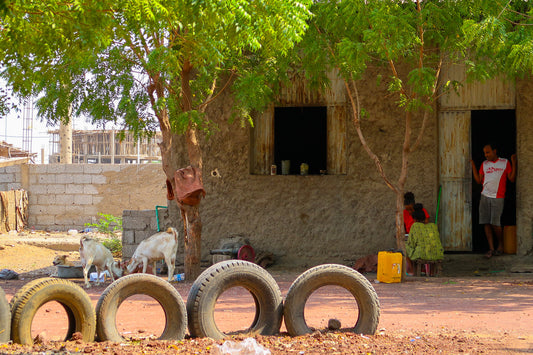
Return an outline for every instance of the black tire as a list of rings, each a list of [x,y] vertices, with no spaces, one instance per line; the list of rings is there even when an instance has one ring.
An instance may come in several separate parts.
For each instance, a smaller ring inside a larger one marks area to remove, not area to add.
[[[380,306],[377,294],[369,281],[363,275],[351,268],[342,265],[332,264],[325,264],[310,269],[305,272],[296,279],[291,286],[287,294],[284,305],[284,320],[288,333],[292,336],[298,336],[313,332],[307,325],[304,314],[305,305],[311,294],[319,288],[324,286],[331,285],[339,286],[345,289],[351,293],[355,299],[359,310],[359,315],[353,331],[358,334],[375,334],[379,322],[380,310]]]
[[[0,286],[0,344],[9,342],[11,335],[11,313],[9,303],[8,304],[4,291]]]
[[[142,294],[153,297],[161,306],[165,314],[166,320],[164,331],[158,339],[161,340],[181,340],[185,337],[185,333],[187,328],[187,315],[184,302],[177,290],[168,282],[156,276],[148,274],[131,274],[117,280],[106,288],[100,297],[96,306],[97,322],[97,336],[99,341],[106,341],[123,342],[124,338],[120,334],[116,326],[116,318],[118,309],[124,300],[133,295]]]
[[[189,293],[187,301],[187,310],[189,321],[189,332],[192,337],[209,337],[217,340],[225,338],[226,334],[219,330],[214,319],[214,311],[217,300],[224,291],[234,287],[243,287],[251,293],[256,307],[256,312],[251,326],[244,333],[249,334],[273,335],[278,333],[281,326],[283,309],[283,303],[280,289],[273,277],[266,270],[255,264],[241,260],[229,260],[214,264],[200,275],[193,284]]]
[[[12,305],[11,337],[14,342],[26,345],[32,345],[33,341],[31,333],[31,326],[35,315],[39,308],[46,303],[52,301],[56,301],[64,307],[68,318],[69,327],[65,340],[70,339],[75,332],[81,332],[83,342],[93,342],[96,328],[96,317],[94,309],[90,299],[86,292],[82,288],[70,281],[61,279],[51,278],[42,278],[31,282],[28,286],[24,287],[21,293],[17,292],[17,298],[12,300]]]

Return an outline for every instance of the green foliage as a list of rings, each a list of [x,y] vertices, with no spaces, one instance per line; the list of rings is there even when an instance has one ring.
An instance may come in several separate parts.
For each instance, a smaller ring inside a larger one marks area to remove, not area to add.
[[[114,256],[118,256],[121,255],[122,251],[122,240],[115,235],[112,235],[102,241],[102,244],[111,251]]]
[[[528,1],[479,1],[478,8],[483,15],[476,18],[470,18],[465,20],[461,27],[464,34],[464,40],[461,45],[473,54],[472,59],[469,63],[470,73],[476,78],[486,79],[502,72],[511,77],[529,75],[533,73],[533,5]]]
[[[175,133],[182,133],[191,125],[204,130],[212,129],[204,109],[223,89],[227,89],[227,80],[231,79],[236,96],[234,112],[246,120],[252,109],[263,107],[273,94],[273,84],[277,79],[276,58],[287,54],[296,41],[300,40],[307,26],[311,0],[258,0],[196,1],[126,0],[78,1],[42,0],[32,1],[14,0],[7,3],[7,11],[0,11],[0,60],[5,70],[2,75],[16,94],[22,97],[39,96],[37,104],[40,116],[53,123],[65,118],[71,106],[74,115],[88,116],[96,123],[115,122],[137,134],[172,127]]]
[[[114,235],[117,231],[122,231],[122,217],[117,217],[109,214],[97,213],[101,217],[97,223],[85,223],[84,226],[87,227],[93,227],[97,229],[100,233],[110,234]]]

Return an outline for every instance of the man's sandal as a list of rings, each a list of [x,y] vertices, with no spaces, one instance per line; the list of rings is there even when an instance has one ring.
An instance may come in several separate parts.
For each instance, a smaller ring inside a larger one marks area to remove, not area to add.
[[[494,254],[495,256],[495,252],[494,250],[490,250],[485,254],[485,258],[490,259]]]

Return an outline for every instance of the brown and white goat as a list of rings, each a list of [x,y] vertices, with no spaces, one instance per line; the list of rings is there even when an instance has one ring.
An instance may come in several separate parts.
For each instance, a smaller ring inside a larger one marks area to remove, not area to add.
[[[168,281],[171,281],[174,274],[176,255],[178,248],[178,231],[174,228],[168,228],[166,232],[159,232],[144,240],[139,244],[127,266],[127,272],[131,273],[135,271],[142,262],[143,268],[142,272],[146,273],[149,262],[153,262],[153,274],[156,275],[156,262],[162,259],[164,259],[167,265],[168,271]]]
[[[113,283],[115,280],[115,275],[120,278],[124,272],[119,262],[115,262],[109,249],[108,249],[95,239],[85,236],[80,239],[80,247],[79,251],[83,269],[85,284],[86,289],[90,287],[88,275],[91,265],[95,265],[97,272],[97,281],[100,280],[100,273],[107,270]]]

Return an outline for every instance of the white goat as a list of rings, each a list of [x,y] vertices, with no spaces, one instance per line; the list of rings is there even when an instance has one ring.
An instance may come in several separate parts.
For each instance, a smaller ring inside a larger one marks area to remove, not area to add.
[[[97,272],[97,281],[100,280],[100,273],[108,269],[112,282],[116,281],[114,276],[121,277],[123,273],[123,269],[120,267],[120,263],[115,261],[109,249],[108,249],[95,239],[85,236],[80,239],[80,247],[79,251],[83,269],[85,284],[85,288],[91,288],[88,279],[88,275],[91,265],[95,265]]]
[[[176,255],[178,248],[178,231],[174,228],[168,228],[166,232],[159,232],[144,240],[139,244],[132,257],[127,267],[127,272],[132,274],[142,262],[143,268],[143,272],[145,274],[149,263],[153,261],[153,274],[156,275],[156,262],[159,260],[164,259],[167,265],[168,271],[168,281],[171,281],[174,274]]]

